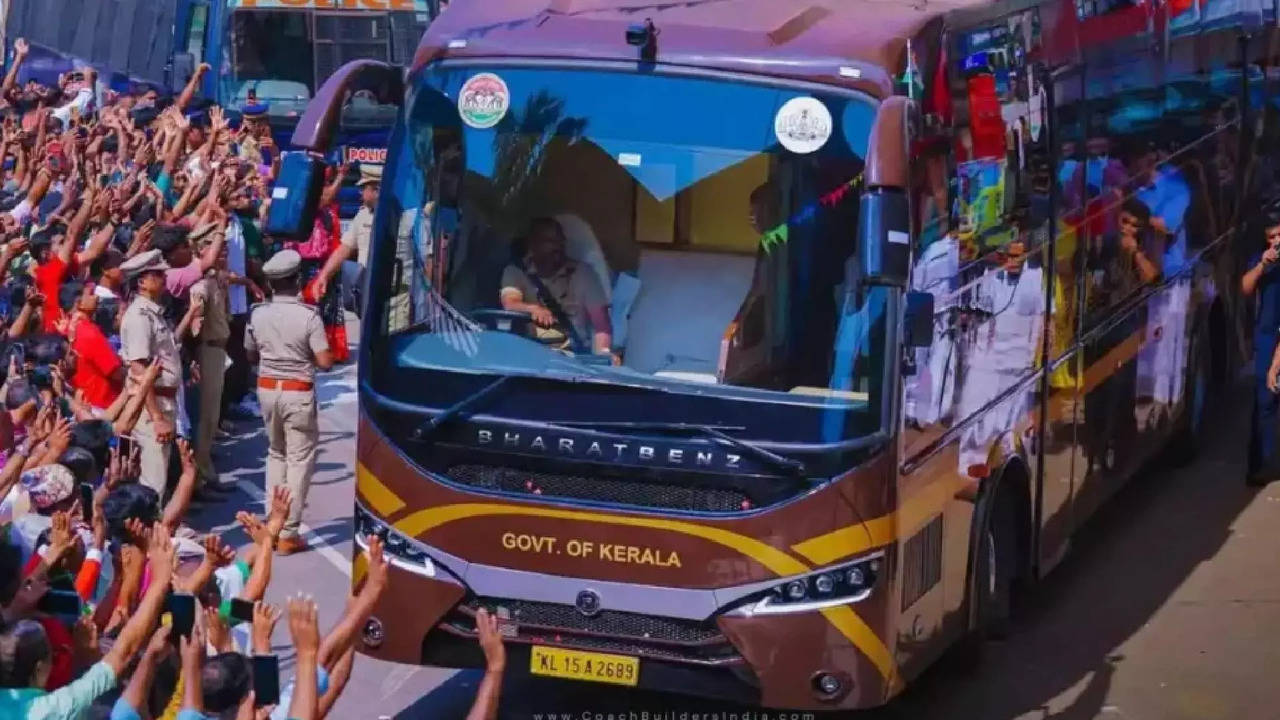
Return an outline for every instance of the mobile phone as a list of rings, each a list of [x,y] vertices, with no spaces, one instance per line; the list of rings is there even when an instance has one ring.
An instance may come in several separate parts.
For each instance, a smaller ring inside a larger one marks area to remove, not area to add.
[[[108,186],[111,180],[111,176],[108,174],[101,174],[99,177],[99,185],[104,188]]]
[[[165,610],[170,613],[172,621],[171,625],[172,629],[171,638],[176,642],[178,637],[190,637],[195,621],[195,596],[188,594],[171,593],[167,596]]]
[[[79,487],[81,505],[83,520],[87,523],[92,523],[93,517],[94,488],[88,483],[81,483]]]
[[[229,614],[232,619],[241,622],[253,622],[254,603],[250,601],[237,598],[230,599],[230,610]]]
[[[132,452],[132,446],[133,440],[131,436],[123,435],[118,438],[119,455],[123,459],[128,459]]]
[[[255,655],[252,659],[253,689],[256,706],[261,707],[278,704],[280,699],[278,657],[274,655]]]
[[[81,598],[75,591],[61,590],[50,590],[40,599],[37,609],[46,614],[69,617],[79,617],[81,610]]]

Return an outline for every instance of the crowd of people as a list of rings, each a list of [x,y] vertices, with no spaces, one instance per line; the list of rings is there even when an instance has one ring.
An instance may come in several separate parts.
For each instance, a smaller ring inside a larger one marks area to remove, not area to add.
[[[275,557],[307,550],[299,532],[315,451],[314,372],[349,360],[335,266],[359,248],[363,260],[370,222],[342,234],[334,207],[344,176],[355,168],[334,168],[311,238],[278,241],[261,232],[280,155],[260,104],[228,112],[195,100],[204,65],[176,98],[145,88],[119,94],[103,91],[92,69],[65,74],[55,88],[16,81],[29,49],[21,39],[0,88],[3,182],[0,186],[0,360],[5,408],[0,420],[0,637],[0,718],[319,718],[327,715],[350,676],[356,639],[386,584],[388,565],[378,537],[368,538],[367,571],[332,630],[321,636],[315,601],[298,595],[281,607],[265,602]],[[241,508],[235,517],[250,542],[241,553],[188,524],[192,505],[230,502],[231,485],[221,481],[214,463],[214,443],[236,413],[263,416],[268,442],[265,516]],[[257,697],[259,658],[273,657],[272,628],[285,616],[293,644],[293,679],[277,697]],[[478,623],[491,674],[472,716],[493,718],[504,654],[493,618],[483,615]],[[365,168],[360,181],[369,208],[377,193],[377,174]]]

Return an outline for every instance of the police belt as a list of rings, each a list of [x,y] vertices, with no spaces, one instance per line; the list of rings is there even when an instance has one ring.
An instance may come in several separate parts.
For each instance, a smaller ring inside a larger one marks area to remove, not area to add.
[[[258,381],[258,385],[259,389],[301,392],[308,392],[314,390],[314,383],[309,381],[266,377],[260,377]]]

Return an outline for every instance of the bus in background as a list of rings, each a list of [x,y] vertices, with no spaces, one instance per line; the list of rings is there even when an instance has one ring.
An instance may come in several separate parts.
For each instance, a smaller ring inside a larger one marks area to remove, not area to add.
[[[1178,462],[1193,456],[1210,387],[1250,352],[1233,329],[1246,308],[1236,289],[1242,259],[1260,244],[1254,212],[1276,197],[1277,90],[1269,80],[1278,37],[1274,2],[1157,3],[1140,0],[958,0],[938,5],[867,0],[655,4],[639,15],[627,0],[510,0],[455,6],[429,29],[409,71],[370,62],[344,66],[310,104],[293,142],[322,151],[346,87],[375,79],[385,99],[402,98],[377,212],[360,358],[355,537],[385,537],[393,584],[362,631],[361,652],[389,661],[478,667],[474,616],[487,607],[501,620],[513,672],[703,695],[779,708],[840,709],[883,705],[950,647],[974,647],[1005,632],[1021,589],[1050,573],[1093,510],[1167,447]],[[357,552],[352,581],[361,583],[366,565]]]
[[[286,149],[299,118],[316,90],[339,66],[359,58],[407,66],[426,27],[439,10],[439,0],[179,0],[176,22],[178,30],[176,65],[190,68],[203,61],[215,69],[204,77],[203,95],[230,109],[242,109],[253,99],[268,107],[267,117],[279,147]],[[338,140],[329,161],[382,165],[397,107],[379,104],[370,90],[355,85],[342,112]],[[360,207],[354,176],[339,196],[342,218],[351,218]],[[178,74],[189,78],[190,70]]]
[[[4,9],[7,41],[25,36],[33,50],[22,75],[55,85],[59,74],[88,63],[97,67],[104,82],[121,92],[138,83],[179,92],[202,61],[214,69],[205,76],[200,96],[237,112],[253,98],[269,107],[268,116],[277,144],[286,149],[299,117],[315,91],[338,67],[356,58],[408,65],[424,30],[441,8],[440,0],[15,0]],[[343,110],[338,143],[329,161],[380,164],[385,160],[388,136],[398,109],[378,103],[367,88],[354,86]],[[339,196],[343,218],[350,218],[359,208],[359,194],[352,183]]]

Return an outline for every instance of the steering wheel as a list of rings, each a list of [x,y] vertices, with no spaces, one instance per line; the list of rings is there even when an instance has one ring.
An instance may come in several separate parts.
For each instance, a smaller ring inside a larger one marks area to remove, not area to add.
[[[532,316],[526,312],[515,311],[493,308],[473,310],[470,314],[470,318],[490,330],[526,335],[530,333],[533,322]]]

